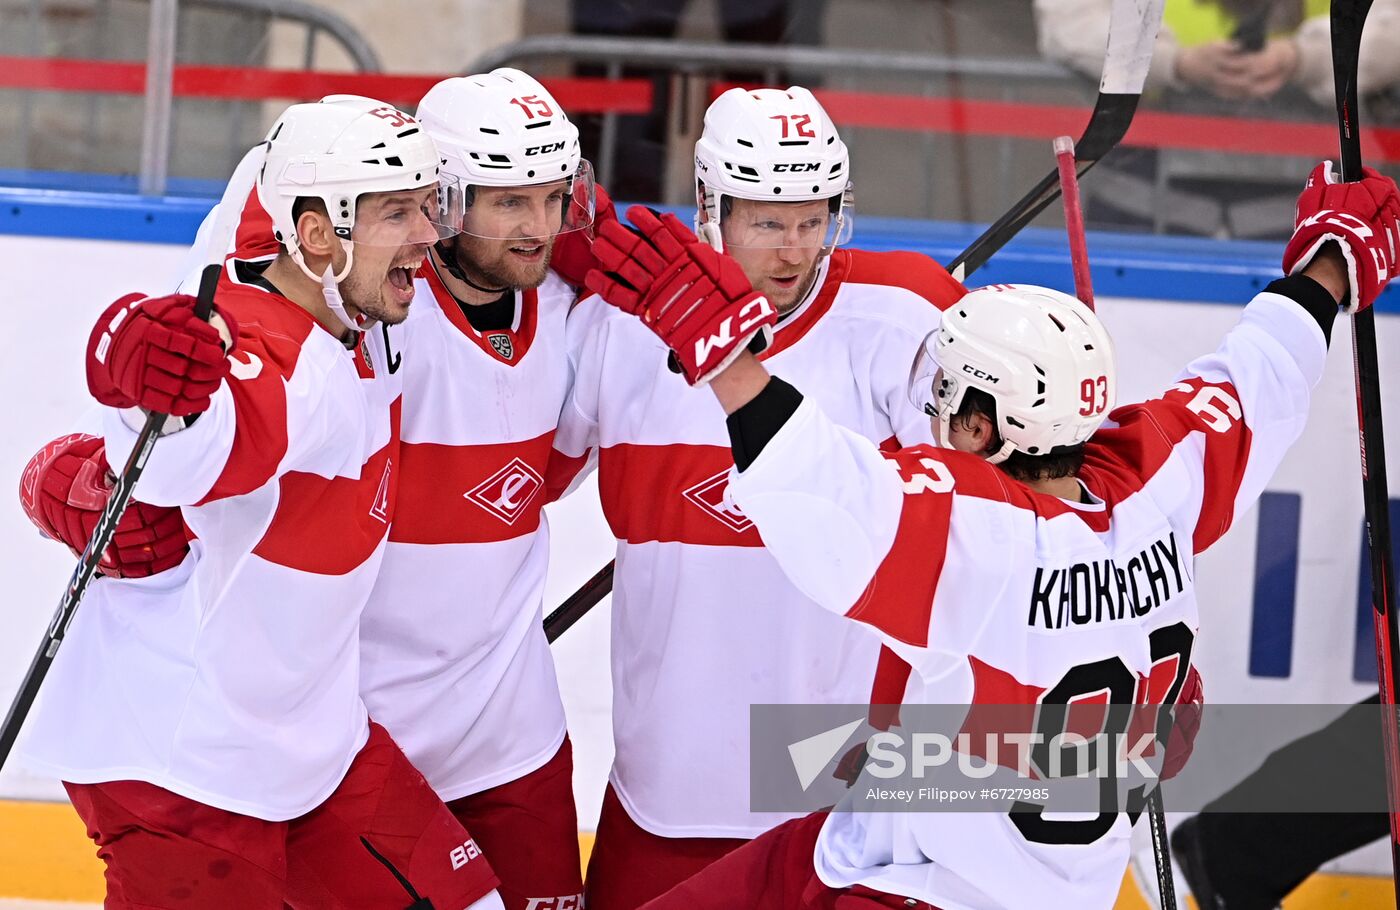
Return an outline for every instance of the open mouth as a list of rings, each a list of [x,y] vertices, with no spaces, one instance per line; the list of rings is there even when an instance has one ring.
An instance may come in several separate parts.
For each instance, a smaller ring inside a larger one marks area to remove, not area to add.
[[[543,242],[538,243],[523,243],[509,248],[511,253],[527,261],[536,261],[543,256],[546,246]]]
[[[414,295],[413,282],[415,273],[422,260],[417,264],[409,264],[392,267],[388,274],[388,282],[400,303],[405,304],[409,303]]]
[[[794,288],[797,284],[800,276],[795,275],[787,277],[774,277],[770,279],[775,285],[784,290],[789,290]]]

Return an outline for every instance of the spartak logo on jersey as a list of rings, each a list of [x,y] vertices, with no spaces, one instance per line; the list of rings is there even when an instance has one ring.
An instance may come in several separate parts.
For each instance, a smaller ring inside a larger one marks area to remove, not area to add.
[[[527,509],[545,484],[539,472],[517,456],[485,481],[462,496],[473,502],[509,525],[513,525]]]
[[[736,505],[725,503],[724,496],[728,481],[729,469],[726,469],[683,491],[682,496],[737,533],[741,533],[755,526]]]
[[[487,340],[499,356],[508,361],[513,360],[514,354],[513,342],[509,334],[501,333],[491,333],[486,336]]]

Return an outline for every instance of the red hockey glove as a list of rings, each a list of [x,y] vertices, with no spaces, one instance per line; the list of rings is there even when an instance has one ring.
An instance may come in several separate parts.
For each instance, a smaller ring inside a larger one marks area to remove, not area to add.
[[[149,298],[134,293],[118,300],[102,314],[92,332],[87,349],[87,377],[90,393],[102,404],[120,408],[138,407],[175,416],[184,416],[208,409],[211,397],[229,371],[227,353],[215,326],[195,316],[196,298],[181,294]],[[237,338],[237,326],[229,315],[220,313],[233,339]]]
[[[1370,306],[1395,274],[1397,254],[1396,246],[1400,241],[1400,196],[1395,181],[1368,167],[1363,169],[1364,177],[1358,182],[1340,183],[1328,160],[1314,168],[1298,200],[1295,218],[1295,233],[1285,249],[1283,267],[1286,274],[1296,274],[1308,266],[1326,242],[1338,242],[1347,263],[1350,291],[1341,304],[1348,313]]]
[[[593,225],[588,229],[571,231],[557,235],[554,245],[550,262],[551,269],[567,283],[576,288],[583,288],[587,273],[592,269],[601,268],[593,249],[597,237],[607,224],[618,225],[618,216],[612,201],[602,186],[598,185],[595,189],[595,212]]]
[[[670,226],[636,205],[628,213],[628,219],[643,232],[629,260],[643,266],[654,278],[646,291],[628,289],[617,280],[596,270],[589,273],[586,285],[610,303],[641,318],[671,350],[686,380],[692,385],[705,383],[735,359],[755,336],[768,336],[777,320],[776,310],[766,297],[755,291],[736,260],[695,239],[681,245]]]
[[[589,288],[611,303],[631,312],[636,312],[641,300],[659,277],[681,257],[685,245],[696,241],[696,236],[671,213],[660,214],[641,206],[632,206],[627,213],[627,219],[637,228],[631,229],[616,219],[600,226],[592,246],[592,253],[598,262],[593,268],[601,274],[598,285],[588,284]]]
[[[1178,697],[1174,715],[1174,722],[1169,735],[1160,780],[1172,779],[1183,769],[1190,757],[1200,725],[1204,698],[1202,678],[1196,668],[1192,665]]]
[[[113,486],[101,438],[75,433],[50,442],[34,455],[21,475],[20,500],[26,514],[44,534],[67,545],[74,555],[82,554],[103,511]],[[131,500],[97,569],[109,577],[139,578],[151,575],[180,564],[189,548],[189,540],[179,508],[154,506]]]

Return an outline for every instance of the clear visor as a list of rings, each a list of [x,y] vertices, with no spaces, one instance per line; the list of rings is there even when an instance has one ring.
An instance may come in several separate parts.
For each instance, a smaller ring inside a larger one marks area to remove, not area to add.
[[[460,233],[462,228],[464,208],[463,189],[455,176],[442,174],[436,185],[411,190],[363,194],[357,199],[354,224],[348,239],[359,245],[382,247],[400,247],[414,245],[430,245]]]
[[[931,333],[920,346],[911,366],[908,384],[908,397],[913,406],[931,417],[938,417],[939,391],[943,383],[942,371],[931,351],[935,336]]]
[[[853,233],[853,212],[844,195],[835,213],[829,200],[807,202],[736,204],[721,219],[721,231],[727,248],[750,249],[777,249],[781,248],[810,249],[832,248],[849,242]]]
[[[591,163],[584,158],[572,177],[542,184],[508,187],[475,185],[470,188],[471,204],[465,211],[462,233],[489,240],[535,240],[546,241],[560,233],[590,229],[594,222],[596,205],[596,184]]]

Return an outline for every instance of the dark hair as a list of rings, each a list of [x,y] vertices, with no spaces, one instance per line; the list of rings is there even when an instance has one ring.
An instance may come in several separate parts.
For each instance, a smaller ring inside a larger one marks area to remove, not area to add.
[[[1076,476],[1083,464],[1085,445],[1081,443],[1075,445],[1058,447],[1042,455],[1030,455],[1017,450],[997,466],[1017,481],[1026,482]],[[1000,448],[1003,441],[996,428],[998,424],[993,396],[979,389],[968,387],[961,404],[952,420],[966,422],[975,414],[982,414],[992,422],[993,438],[984,454],[994,452]]]
[[[293,223],[295,223],[306,210],[311,210],[328,217],[328,213],[324,201],[318,197],[298,197],[293,201],[292,212]]]
[[[298,197],[294,199],[291,212],[293,225],[296,225],[301,215],[309,210],[328,217],[328,211],[323,200],[318,197]],[[282,253],[291,253],[286,238],[279,238],[282,243]]]

